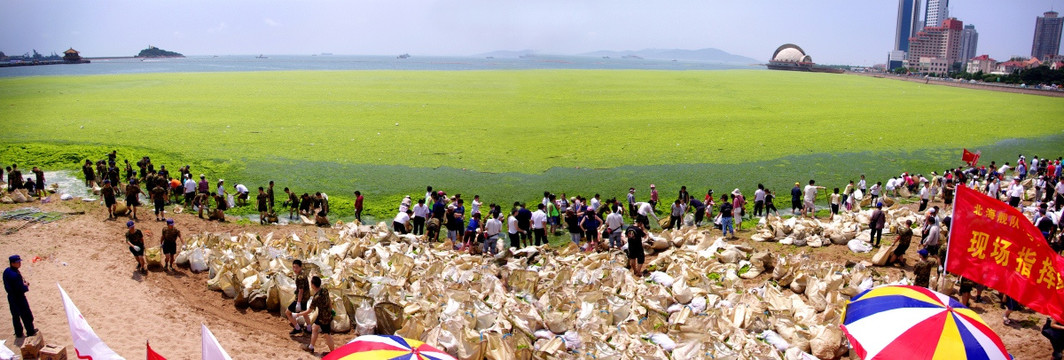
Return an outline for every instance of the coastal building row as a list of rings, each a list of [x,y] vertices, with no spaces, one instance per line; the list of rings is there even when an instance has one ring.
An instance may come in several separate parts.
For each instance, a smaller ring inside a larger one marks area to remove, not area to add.
[[[977,56],[979,35],[974,25],[970,24],[965,25],[961,20],[949,17],[948,0],[927,0],[921,20],[921,0],[899,0],[894,46],[888,54],[886,69],[893,70],[904,67],[913,72],[923,73],[944,74],[955,72],[1011,73],[1010,69],[1024,68],[1046,64],[1052,67],[1061,61],[1059,53],[1061,36],[1064,29],[1064,20],[1056,11],[1049,11],[1037,18],[1030,60],[1015,60],[999,63],[986,56]]]

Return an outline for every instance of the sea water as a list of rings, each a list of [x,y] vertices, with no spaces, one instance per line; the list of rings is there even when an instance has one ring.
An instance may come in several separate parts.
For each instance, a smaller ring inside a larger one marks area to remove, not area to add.
[[[563,69],[626,69],[649,70],[699,70],[762,69],[754,65],[726,63],[625,58],[605,58],[570,56],[535,56],[522,58],[426,57],[415,56],[404,59],[386,56],[288,55],[272,55],[262,58],[251,55],[230,55],[226,56],[193,56],[182,58],[162,58],[150,59],[128,58],[92,59],[91,63],[12,67],[0,68],[0,77],[64,75],[83,75],[194,72],[321,70],[440,70],[444,71],[487,70]]]

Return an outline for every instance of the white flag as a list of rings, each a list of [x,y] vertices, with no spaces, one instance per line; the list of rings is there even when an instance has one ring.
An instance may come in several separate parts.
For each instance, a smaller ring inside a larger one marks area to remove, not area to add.
[[[205,325],[201,324],[202,352],[202,360],[231,360],[231,358],[221,346],[215,337]]]
[[[74,346],[75,354],[78,359],[107,360],[120,359],[124,359],[107,346],[96,334],[84,318],[79,310],[74,304],[63,288],[57,283],[61,294],[69,325]]]

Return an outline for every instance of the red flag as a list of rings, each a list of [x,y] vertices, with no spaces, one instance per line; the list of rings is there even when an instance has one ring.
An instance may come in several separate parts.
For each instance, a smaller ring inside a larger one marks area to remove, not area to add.
[[[946,270],[1002,292],[1035,311],[1048,315],[1064,323],[1064,279],[1061,274],[1064,269],[1064,258],[1054,252],[1039,230],[1018,210],[1000,201],[963,186],[958,186],[955,202],[946,263]]]
[[[150,343],[146,342],[147,348],[147,355],[146,359],[149,360],[166,360],[166,359],[157,353],[150,347]]]
[[[974,167],[978,161],[980,156],[981,152],[977,152],[975,153],[971,152],[967,149],[963,149],[962,161],[967,162],[970,166]]]

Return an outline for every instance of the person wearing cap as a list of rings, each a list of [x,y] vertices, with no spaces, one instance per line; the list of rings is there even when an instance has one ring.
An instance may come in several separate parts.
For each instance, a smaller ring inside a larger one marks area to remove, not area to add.
[[[921,260],[914,265],[913,272],[914,278],[913,285],[922,287],[929,288],[930,284],[929,280],[932,270],[937,270],[938,266],[937,260],[933,258],[929,258],[929,253],[927,249],[922,249],[918,251]]]
[[[116,209],[116,196],[115,189],[113,188],[109,179],[103,179],[103,187],[101,190],[101,194],[104,199],[104,203],[109,215],[108,219],[114,219],[115,216],[114,213]]]
[[[25,293],[29,291],[29,283],[23,277],[20,271],[21,263],[21,259],[19,255],[10,255],[9,260],[10,266],[3,273],[3,279],[12,318],[16,338],[21,338],[25,335],[32,336],[36,335],[38,331],[33,325],[33,316],[26,297]]]
[[[144,245],[143,234],[140,230],[135,228],[135,224],[132,220],[127,222],[127,233],[125,234],[126,242],[137,263],[136,271],[147,274],[147,270],[146,261],[144,257]]]
[[[164,270],[174,271],[175,256],[178,246],[177,241],[180,240],[183,247],[184,241],[180,231],[174,227],[174,220],[171,218],[166,220],[166,227],[161,232],[161,237],[160,241],[163,254],[165,258],[164,263]]]
[[[162,221],[164,220],[163,216],[165,215],[166,195],[167,191],[166,187],[158,183],[153,185],[149,179],[148,188],[149,186],[149,194],[154,206],[154,214],[156,217],[156,221]]]
[[[628,192],[626,196],[626,200],[628,205],[628,213],[633,217],[635,216],[636,212],[635,188],[634,187],[630,187]],[[564,192],[562,198],[564,201],[565,199]],[[568,209],[562,209],[563,212]]]
[[[133,220],[137,220],[137,216],[136,209],[140,205],[139,196],[142,192],[138,185],[138,181],[134,177],[126,187],[125,195],[127,208],[129,206],[129,215]]]
[[[746,201],[744,196],[743,196],[738,188],[735,188],[731,194],[732,201],[733,205],[733,220],[735,223],[735,230],[741,230],[742,219],[745,215],[745,207]]]
[[[883,203],[876,203],[875,208],[869,218],[870,236],[870,240],[875,247],[879,247],[880,245],[883,230],[885,226],[886,218],[885,212],[882,211]]]

